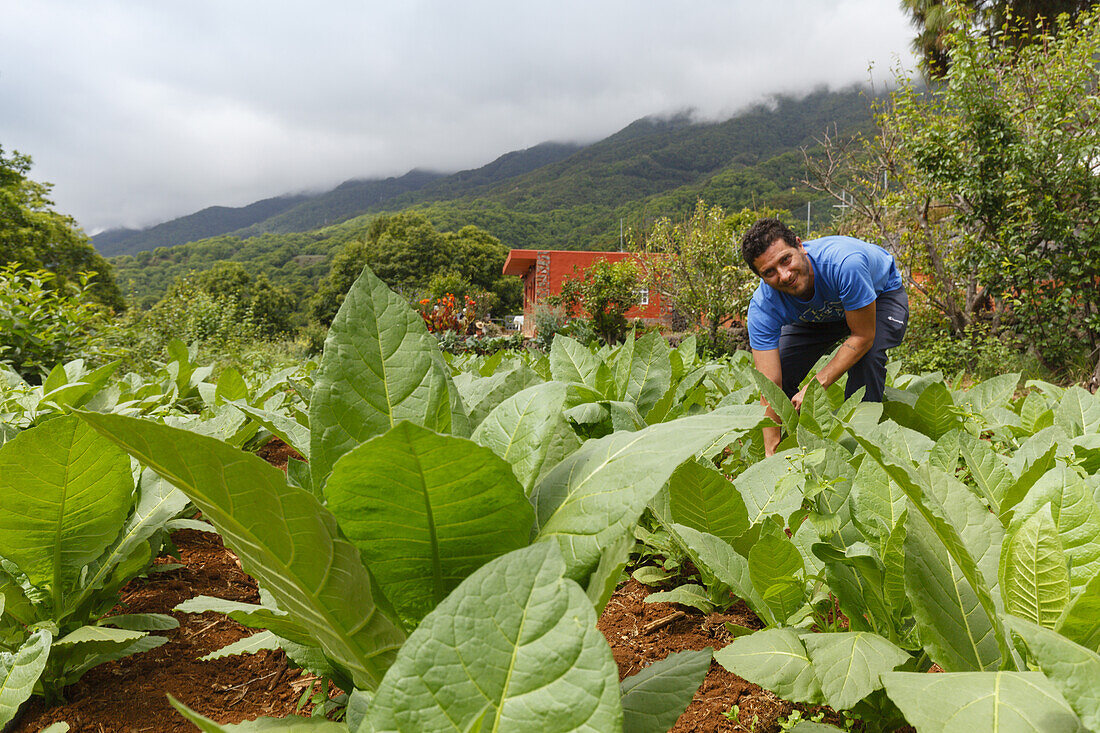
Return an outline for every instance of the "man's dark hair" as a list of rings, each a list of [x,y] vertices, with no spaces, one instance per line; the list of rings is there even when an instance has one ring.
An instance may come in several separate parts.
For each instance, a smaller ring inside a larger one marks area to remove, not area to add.
[[[743,258],[753,272],[759,275],[753,262],[760,256],[778,239],[782,239],[785,243],[792,247],[798,247],[798,240],[796,234],[787,226],[777,219],[773,218],[762,218],[753,224],[743,235],[741,243],[741,251]]]

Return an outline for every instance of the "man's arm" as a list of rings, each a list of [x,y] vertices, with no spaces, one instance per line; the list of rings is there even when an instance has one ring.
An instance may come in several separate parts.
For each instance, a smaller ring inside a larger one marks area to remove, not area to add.
[[[816,375],[816,379],[826,388],[836,382],[843,374],[869,351],[874,342],[876,330],[876,305],[873,300],[868,306],[852,311],[845,311],[845,316],[851,335],[843,342],[835,355]],[[802,388],[791,400],[796,409],[800,409],[805,394],[806,388]]]
[[[770,380],[781,387],[782,383],[782,368],[778,349],[762,350],[752,350],[754,364],[757,370]],[[780,440],[781,432],[779,425],[763,427],[763,437],[766,456],[773,455]],[[781,422],[778,415],[762,395],[761,402],[766,408],[766,414],[777,423]]]

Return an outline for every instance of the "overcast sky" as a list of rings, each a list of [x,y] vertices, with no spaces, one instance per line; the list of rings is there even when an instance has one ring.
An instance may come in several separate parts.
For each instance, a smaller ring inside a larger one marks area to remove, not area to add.
[[[112,226],[146,226],[213,205],[238,206],[278,194],[329,188],[346,179],[399,175],[415,167],[446,171],[477,167],[504,153],[550,140],[590,142],[611,134],[639,117],[693,108],[706,118],[723,118],[773,93],[798,93],[823,84],[834,88],[869,81],[869,65],[877,85],[890,80],[895,65],[913,66],[909,43],[914,33],[897,0],[606,0],[531,2],[512,0],[364,0],[296,2],[225,0],[0,0],[0,146],[33,156],[32,178],[53,183],[56,208],[75,217],[90,233]]]

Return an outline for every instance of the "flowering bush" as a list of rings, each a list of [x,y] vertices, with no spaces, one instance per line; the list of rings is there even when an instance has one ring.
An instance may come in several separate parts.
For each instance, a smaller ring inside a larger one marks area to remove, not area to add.
[[[463,296],[463,308],[459,308],[454,294],[448,293],[434,300],[427,298],[420,300],[418,310],[425,322],[429,331],[433,333],[442,333],[448,331],[459,333],[473,333],[475,329],[476,315],[476,302],[470,296]]]

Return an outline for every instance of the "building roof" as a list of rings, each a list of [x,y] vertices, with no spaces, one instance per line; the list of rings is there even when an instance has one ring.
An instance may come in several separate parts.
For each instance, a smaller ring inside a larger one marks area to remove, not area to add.
[[[637,256],[633,253],[617,251],[587,250],[549,250],[511,249],[502,270],[504,275],[510,275],[523,276],[531,267],[535,265],[539,254],[564,254],[573,257],[588,255],[592,259],[599,257],[614,260],[619,260]]]

